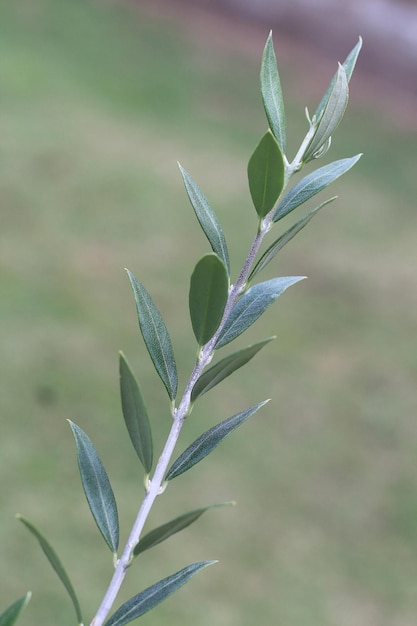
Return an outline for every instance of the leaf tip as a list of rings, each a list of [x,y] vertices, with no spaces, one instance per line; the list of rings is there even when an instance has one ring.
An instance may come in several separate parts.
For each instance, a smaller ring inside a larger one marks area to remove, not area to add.
[[[77,426],[72,420],[68,419],[67,420],[67,421],[71,429],[74,436],[74,437],[76,436],[76,432],[78,427]]]
[[[178,160],[177,163],[181,175],[184,183],[185,185],[187,184],[187,180],[189,177],[189,175],[187,171]]]

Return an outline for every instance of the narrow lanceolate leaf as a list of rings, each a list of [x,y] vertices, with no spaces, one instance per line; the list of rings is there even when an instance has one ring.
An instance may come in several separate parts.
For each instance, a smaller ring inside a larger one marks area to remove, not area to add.
[[[147,473],[151,471],[153,459],[153,450],[151,430],[147,411],[141,391],[140,387],[123,353],[120,351],[119,360],[120,384],[122,410],[127,429],[134,448]]]
[[[362,39],[360,36],[358,42],[352,50],[348,55],[343,63],[343,67],[346,73],[347,80],[350,81],[353,71],[355,67],[358,56],[362,46]],[[331,81],[329,86],[320,103],[315,113],[315,119],[319,119],[324,109],[329,98],[329,96],[337,79],[338,72],[336,72]]]
[[[119,528],[117,507],[114,495],[107,474],[101,461],[91,441],[83,430],[71,421],[69,422],[75,438],[77,448],[78,462],[82,483],[89,506],[94,519],[107,544],[113,553],[117,553],[119,537]]]
[[[60,560],[55,551],[50,544],[37,528],[28,520],[20,515],[15,516],[22,522],[37,539],[45,555],[64,586],[72,602],[76,615],[79,624],[82,624],[82,618],[80,606],[73,586]]]
[[[215,504],[193,510],[186,513],[152,530],[141,539],[133,551],[134,556],[136,556],[148,549],[153,547],[164,541],[175,534],[186,528],[196,521],[209,509],[234,504],[233,502],[225,502],[227,503]]]
[[[304,162],[307,162],[320,154],[324,148],[341,121],[344,115],[347,106],[349,94],[348,81],[344,67],[339,65],[336,79],[326,102],[321,116],[317,121],[317,126],[316,131],[306,149],[302,158]]]
[[[192,325],[195,336],[199,345],[201,346],[208,342],[214,334],[218,327],[221,321],[228,296],[229,281],[227,272],[223,262],[216,254],[211,253],[206,255],[201,258],[195,267],[191,277],[189,295],[189,306]]]
[[[295,277],[285,277],[275,278],[253,286],[240,298],[232,310],[222,329],[215,347],[216,349],[221,347],[232,341],[241,334],[255,322],[264,312],[288,287],[305,278],[299,276]]]
[[[264,340],[246,347],[226,357],[204,372],[197,381],[193,388],[191,395],[191,401],[194,403],[197,398],[216,386],[235,371],[247,363],[266,345],[277,337],[271,337]]]
[[[188,581],[193,576],[206,567],[215,563],[217,561],[203,561],[188,566],[168,577],[159,581],[153,585],[149,587],[126,602],[111,616],[104,626],[123,626],[138,618],[152,609],[159,604]]]
[[[0,614],[0,626],[13,626],[17,620],[20,614],[28,603],[31,597],[31,592],[29,592],[24,596],[16,601]]]
[[[279,197],[284,185],[284,177],[285,167],[282,152],[276,140],[271,131],[267,131],[260,141],[249,161],[248,166],[248,179],[250,191],[253,203],[260,218],[265,217],[273,208]]]
[[[140,329],[150,356],[171,400],[174,400],[177,392],[178,381],[176,365],[171,341],[166,326],[160,313],[146,289],[134,276],[131,272],[127,270],[135,297]]]
[[[270,33],[265,46],[262,59],[261,73],[260,77],[261,81],[261,91],[264,108],[271,129],[280,147],[283,154],[285,154],[286,146],[286,125],[283,99],[280,81],[275,54],[273,46],[272,33]]]
[[[338,178],[352,168],[362,155],[360,154],[353,157],[339,160],[326,165],[307,175],[286,194],[278,206],[273,218],[274,223],[278,221],[287,215],[296,208],[327,187]]]
[[[337,196],[335,196],[322,203],[299,220],[288,229],[272,243],[260,258],[253,268],[248,278],[249,283],[252,279],[269,264],[282,248],[298,234],[310,221],[319,210],[337,198]]]
[[[194,210],[197,218],[213,250],[222,260],[229,274],[230,274],[230,266],[229,255],[225,237],[223,231],[215,213],[209,204],[207,199],[197,184],[183,167],[179,164],[180,171],[182,175],[187,193]]]
[[[171,480],[188,470],[203,459],[219,445],[223,439],[261,408],[269,400],[266,400],[255,405],[250,408],[235,415],[227,419],[205,432],[188,447],[173,464],[167,473],[166,480]]]

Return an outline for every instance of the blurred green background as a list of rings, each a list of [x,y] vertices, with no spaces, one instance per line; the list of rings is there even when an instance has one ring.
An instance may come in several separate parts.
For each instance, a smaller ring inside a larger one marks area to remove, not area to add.
[[[34,596],[20,624],[75,624],[68,599],[35,541],[13,518],[18,511],[33,521],[53,543],[74,581],[88,625],[111,575],[111,558],[90,516],[80,485],[73,441],[66,419],[74,420],[91,436],[109,473],[119,505],[123,539],[129,529],[142,494],[142,474],[122,422],[118,388],[117,351],[123,349],[139,377],[147,401],[159,450],[170,424],[167,396],[149,361],[138,330],[134,302],[123,267],[129,267],[150,290],[170,329],[183,385],[196,355],[187,310],[188,281],[193,265],[208,248],[184,192],[176,163],[178,159],[200,184],[221,219],[230,246],[233,272],[237,273],[257,224],[245,181],[247,160],[266,126],[258,89],[259,64],[267,30],[232,22],[187,22],[185,11],[162,14],[144,2],[129,6],[89,0],[16,0],[0,4],[0,343],[1,427],[0,450],[0,604],[2,608],[31,588]],[[361,163],[329,190],[341,198],[324,211],[288,246],[264,276],[308,274],[309,279],[288,291],[238,345],[276,333],[279,339],[246,368],[200,400],[184,432],[181,449],[216,422],[269,396],[273,400],[200,466],[175,481],[155,507],[148,528],[191,508],[235,498],[237,507],[208,512],[196,525],[151,551],[131,568],[120,601],[191,562],[211,558],[221,561],[141,620],[144,624],[326,626],[412,626],[417,612],[417,461],[416,127],[406,125],[398,108],[390,112],[366,94],[366,78],[353,77],[351,105],[325,162],[364,151]],[[275,40],[289,121],[291,156],[305,133],[304,105],[313,111],[345,49],[330,63],[276,35]]]

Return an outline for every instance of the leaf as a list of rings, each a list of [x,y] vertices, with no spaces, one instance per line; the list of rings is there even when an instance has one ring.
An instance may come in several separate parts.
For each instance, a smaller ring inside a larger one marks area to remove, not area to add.
[[[271,337],[242,349],[224,358],[202,374],[193,387],[191,395],[191,402],[195,402],[196,399],[217,385],[234,372],[248,362],[266,345],[277,337]]]
[[[362,155],[358,154],[356,156],[335,161],[318,169],[306,176],[287,193],[278,206],[273,218],[273,222],[277,222],[299,206],[324,189],[342,175],[352,168]]]
[[[362,39],[360,36],[358,42],[346,58],[343,64],[343,67],[346,73],[347,80],[350,81],[353,71],[355,67],[358,56],[362,46]],[[328,88],[321,101],[315,113],[315,118],[318,120],[323,112],[324,109],[329,98],[329,94],[330,94],[337,79],[338,70],[333,77]]]
[[[195,267],[191,277],[189,295],[189,307],[192,325],[197,342],[201,346],[207,343],[215,333],[220,324],[228,297],[229,282],[227,272],[223,262],[216,254],[211,253],[204,256],[200,259]]]
[[[197,218],[213,250],[220,258],[223,262],[230,276],[230,266],[229,255],[224,234],[220,224],[213,210],[210,206],[205,196],[196,183],[184,168],[179,164],[180,169],[188,196],[195,212]]]
[[[80,606],[75,591],[67,573],[66,572],[60,560],[55,551],[50,544],[37,528],[28,520],[19,514],[16,516],[28,529],[37,539],[43,551],[54,570],[63,584],[72,602],[76,615],[79,624],[82,624],[82,618]]]
[[[0,614],[0,626],[13,626],[17,620],[20,614],[23,610],[30,600],[31,596],[31,592],[27,592],[27,594],[10,605],[5,611]]]
[[[188,581],[193,576],[206,567],[215,563],[217,561],[203,561],[188,566],[168,577],[159,581],[125,602],[110,618],[105,624],[105,626],[122,626],[136,619],[152,609],[159,604]]]
[[[120,385],[122,406],[122,410],[127,429],[134,448],[147,473],[151,471],[153,459],[153,450],[151,430],[147,411],[141,391],[140,387],[123,353],[119,352],[119,359]]]
[[[146,289],[134,276],[128,269],[127,271],[128,275],[134,292],[136,303],[140,329],[145,343],[156,370],[160,377],[166,389],[171,400],[174,400],[177,392],[178,381],[176,365],[171,341],[166,326],[160,313]]]
[[[250,408],[235,415],[227,419],[205,432],[190,445],[176,460],[166,474],[165,480],[171,480],[188,470],[203,459],[219,445],[221,441],[246,420],[262,407],[269,400],[266,400],[255,405]]]
[[[302,159],[305,163],[320,155],[320,151],[325,146],[343,118],[348,102],[349,92],[348,85],[348,81],[344,67],[339,64],[337,76],[320,118],[317,121],[317,126],[316,131],[304,153]]]
[[[280,147],[283,154],[285,154],[286,146],[286,126],[284,105],[280,81],[271,32],[268,37],[263,53],[260,78],[261,80],[261,91],[264,108],[271,129]]]
[[[89,506],[94,519],[102,535],[113,554],[117,553],[119,538],[119,530],[117,506],[113,492],[107,474],[101,461],[91,441],[83,430],[74,423],[68,420],[74,435],[77,448],[78,462],[82,483]]]
[[[299,233],[310,221],[319,210],[337,198],[337,195],[320,204],[319,206],[312,210],[288,229],[270,245],[258,261],[252,270],[248,278],[249,283],[254,277],[257,274],[269,264],[281,249]]]
[[[269,129],[262,138],[251,157],[248,164],[248,178],[250,191],[254,206],[260,218],[265,217],[273,208],[284,186],[284,177],[285,167],[282,153],[276,140]]]
[[[198,520],[200,516],[208,510],[212,508],[235,504],[231,502],[211,505],[193,510],[182,515],[152,530],[142,538],[136,546],[133,552],[134,556],[136,556],[148,549],[164,541],[173,535],[179,532]]]
[[[233,340],[241,334],[255,322],[264,312],[288,287],[305,278],[306,277],[295,276],[297,277],[285,277],[275,278],[255,285],[248,290],[238,301],[232,310],[223,327],[215,346],[216,349],[220,348]]]

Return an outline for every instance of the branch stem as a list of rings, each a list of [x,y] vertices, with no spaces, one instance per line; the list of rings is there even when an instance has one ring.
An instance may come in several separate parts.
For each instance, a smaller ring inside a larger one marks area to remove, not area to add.
[[[191,391],[205,368],[212,359],[216,343],[221,331],[240,295],[244,290],[255,259],[263,240],[272,223],[273,209],[261,222],[235,284],[231,286],[221,323],[212,338],[202,347],[179,404],[173,412],[173,423],[162,452],[155,469],[154,475],[147,485],[147,489],[129,536],[120,558],[117,562],[114,573],[102,602],[90,626],[103,626],[117,596],[131,562],[133,551],[138,542],[156,497],[162,492],[164,479],[184,422],[191,408]]]

